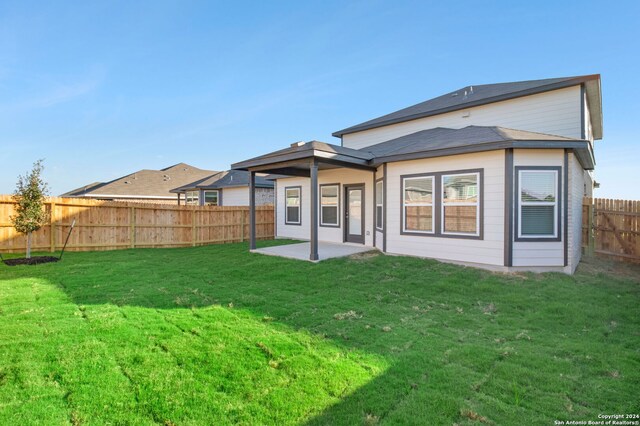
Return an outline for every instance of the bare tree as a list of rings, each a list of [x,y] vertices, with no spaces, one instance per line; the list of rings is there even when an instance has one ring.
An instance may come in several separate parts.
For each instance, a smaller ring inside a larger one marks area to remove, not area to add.
[[[31,171],[24,176],[19,175],[13,198],[17,205],[15,209],[16,213],[10,217],[12,224],[17,231],[27,236],[26,258],[31,258],[31,247],[32,233],[40,229],[48,221],[49,215],[44,207],[45,197],[48,193],[48,186],[43,180],[41,176],[44,168],[43,164],[43,160],[39,160],[34,163]]]

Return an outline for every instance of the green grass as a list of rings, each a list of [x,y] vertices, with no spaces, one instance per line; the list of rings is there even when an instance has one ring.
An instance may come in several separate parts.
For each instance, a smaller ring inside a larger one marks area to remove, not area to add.
[[[157,249],[65,254],[63,262],[36,266],[0,267],[0,424],[381,424],[553,424],[553,420],[597,420],[597,414],[640,413],[640,269],[603,263],[586,264],[573,277],[556,274],[503,275],[413,258],[372,255],[330,260],[315,264],[248,253],[245,244],[180,249]]]

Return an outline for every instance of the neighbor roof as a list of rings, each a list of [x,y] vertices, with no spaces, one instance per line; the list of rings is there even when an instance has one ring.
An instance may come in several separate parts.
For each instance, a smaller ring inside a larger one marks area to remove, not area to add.
[[[341,137],[346,134],[375,128],[445,113],[467,108],[559,89],[573,86],[585,83],[588,98],[592,115],[592,123],[595,139],[602,139],[602,124],[600,82],[600,74],[589,75],[493,84],[467,86],[457,90],[397,111],[333,133],[334,137]]]
[[[95,182],[90,184],[77,188],[66,193],[59,195],[62,197],[77,197],[82,196],[100,187],[105,185],[107,183],[101,182]]]
[[[160,170],[152,170],[144,169],[105,183],[94,183],[63,194],[63,197],[119,198],[154,198],[161,199],[176,198],[170,191],[175,187],[199,180],[218,172],[210,170],[203,170],[184,163],[179,163]]]
[[[249,172],[238,170],[229,170],[231,171],[220,172],[199,180],[171,190],[172,193],[180,193],[187,190],[202,189],[218,189],[234,187],[241,187],[249,185]],[[265,177],[257,175],[255,181],[256,187],[271,188],[275,187],[273,181],[269,180]]]

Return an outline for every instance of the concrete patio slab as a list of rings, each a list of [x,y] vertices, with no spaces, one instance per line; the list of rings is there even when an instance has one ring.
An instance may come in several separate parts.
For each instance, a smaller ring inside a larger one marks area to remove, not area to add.
[[[310,252],[310,242],[299,243],[262,248],[251,250],[251,252],[300,260],[311,261],[309,258]],[[343,244],[323,242],[319,242],[318,247],[319,261],[325,260],[330,258],[334,258],[348,256],[359,253],[371,251],[376,249],[359,244]]]

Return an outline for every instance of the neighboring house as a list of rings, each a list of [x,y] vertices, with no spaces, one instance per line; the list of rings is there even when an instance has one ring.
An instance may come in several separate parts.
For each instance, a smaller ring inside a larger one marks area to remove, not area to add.
[[[467,87],[334,133],[341,141],[340,146],[317,142],[297,143],[286,149],[234,164],[233,169],[291,176],[276,180],[276,236],[311,240],[311,260],[317,259],[317,241],[364,244],[387,253],[426,257],[503,271],[528,270],[573,272],[581,258],[582,197],[592,195],[594,159],[593,141],[603,138],[600,75],[583,76],[474,86]]]
[[[199,169],[184,163],[180,163],[161,170],[141,170],[136,172],[108,182],[97,182],[73,190],[61,195],[61,197],[69,197],[88,198],[100,200],[119,201],[129,201],[153,203],[176,204],[178,201],[176,195],[170,192],[173,188],[213,175],[217,171]]]
[[[186,200],[187,205],[239,206],[249,206],[249,172],[237,170],[230,171],[218,172],[199,180],[184,185],[171,190],[171,192],[178,195],[179,199]],[[274,181],[268,180],[263,176],[256,176],[255,183],[256,205],[274,204]]]

